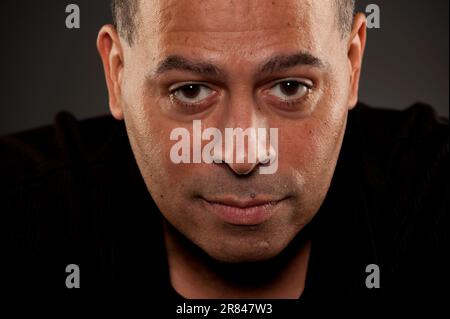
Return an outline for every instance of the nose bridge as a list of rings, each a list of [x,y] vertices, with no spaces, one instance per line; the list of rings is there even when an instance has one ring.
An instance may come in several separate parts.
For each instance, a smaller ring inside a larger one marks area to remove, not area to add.
[[[262,128],[266,128],[266,121],[259,109],[253,94],[252,90],[240,87],[232,90],[226,106],[226,111],[223,119],[225,143],[224,148],[224,160],[231,170],[238,175],[244,175],[249,174],[257,167],[260,162],[260,157],[258,153],[258,147],[261,147],[260,142],[258,145],[258,133]]]
[[[257,106],[251,88],[247,88],[236,85],[236,87],[230,89],[230,96],[227,103],[226,108],[225,123],[225,127],[231,128],[235,128],[239,127],[245,129],[254,126],[257,116],[256,112]]]

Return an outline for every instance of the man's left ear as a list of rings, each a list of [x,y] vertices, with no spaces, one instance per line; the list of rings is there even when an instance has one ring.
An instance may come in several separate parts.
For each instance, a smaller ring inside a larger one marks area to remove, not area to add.
[[[351,72],[350,83],[350,92],[349,96],[348,105],[349,110],[354,108],[358,101],[359,82],[360,78],[362,64],[363,58],[366,42],[366,18],[364,14],[358,12],[355,16],[351,33],[348,42],[348,59],[349,67]]]

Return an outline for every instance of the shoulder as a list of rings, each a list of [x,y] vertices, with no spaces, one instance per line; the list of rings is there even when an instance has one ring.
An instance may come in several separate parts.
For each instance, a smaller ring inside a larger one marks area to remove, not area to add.
[[[360,142],[367,142],[364,151],[371,153],[383,153],[387,156],[392,155],[401,155],[395,152],[404,150],[415,151],[428,149],[430,151],[441,151],[443,147],[448,149],[448,119],[438,117],[433,108],[425,104],[418,103],[413,105],[402,111],[370,107],[362,104],[358,105],[354,111],[350,112],[349,121],[350,130],[359,135]],[[433,156],[433,152],[427,155]]]
[[[444,269],[448,248],[448,210],[449,194],[448,167],[449,149],[448,120],[439,118],[430,106],[422,104],[416,104],[403,111],[376,109],[362,105],[352,111],[349,120],[349,142],[346,150],[358,154],[353,158],[359,180],[361,196],[368,213],[368,217],[375,244],[378,248],[380,262],[385,265],[386,275],[399,291],[407,287],[414,289],[426,288],[435,289]]]
[[[407,209],[411,211],[423,209],[432,210],[440,201],[449,201],[444,189],[448,189],[448,167],[449,147],[448,120],[438,117],[430,106],[422,104],[416,104],[403,111],[376,109],[367,106],[361,105],[354,110],[349,119],[349,123],[347,152],[355,153],[354,162],[360,172],[363,185],[374,197],[371,204],[378,207],[382,205],[384,210],[391,211],[396,209],[402,211]]]
[[[102,151],[109,146],[114,136],[123,129],[122,125],[110,116],[103,116],[85,120],[77,120],[71,113],[61,112],[54,117],[54,124],[0,137],[0,173],[2,177],[0,185],[12,186],[29,182],[52,174],[63,169],[70,169],[85,162],[94,161],[101,156]]]
[[[354,111],[350,112],[347,136],[347,151],[359,153],[356,159],[362,170],[369,174],[367,177],[384,188],[388,187],[395,192],[392,188],[403,185],[405,190],[410,188],[417,189],[424,183],[429,186],[434,181],[440,181],[448,169],[447,161],[449,156],[448,120],[437,116],[433,109],[429,106],[424,104],[416,104],[402,111],[374,108],[360,104]]]
[[[64,287],[66,265],[73,263],[79,264],[81,259],[91,276],[85,283],[99,286],[111,284],[110,275],[116,261],[114,253],[120,248],[110,246],[114,243],[126,238],[134,238],[147,232],[132,232],[132,224],[142,207],[153,207],[149,198],[145,197],[145,187],[138,177],[138,169],[134,163],[124,124],[108,116],[84,120],[79,120],[67,113],[59,113],[51,125],[0,138],[0,203],[1,221],[6,227],[6,265],[9,275],[3,286],[20,288],[45,287],[53,288]]]

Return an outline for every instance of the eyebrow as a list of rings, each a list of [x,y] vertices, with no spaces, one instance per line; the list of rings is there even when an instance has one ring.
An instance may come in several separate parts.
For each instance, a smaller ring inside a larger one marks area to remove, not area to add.
[[[312,55],[312,54],[305,52],[300,52],[295,54],[289,55],[280,55],[269,59],[260,69],[260,73],[269,74],[283,71],[290,68],[298,66],[309,66],[321,69],[325,69],[328,67],[328,63],[325,62],[319,58]]]
[[[177,55],[171,55],[165,59],[160,63],[156,69],[156,75],[164,73],[171,70],[181,70],[202,75],[213,77],[217,77],[223,74],[221,70],[213,64],[205,62],[199,62],[193,61]]]
[[[154,74],[159,75],[172,70],[180,70],[211,77],[216,78],[224,75],[224,72],[218,67],[211,63],[205,62],[200,62],[188,59],[178,55],[169,56],[159,63]],[[279,72],[294,67],[303,65],[315,67],[321,69],[327,68],[328,64],[320,59],[307,52],[301,52],[289,55],[279,55],[271,58],[262,65],[259,69],[259,73],[268,74]]]

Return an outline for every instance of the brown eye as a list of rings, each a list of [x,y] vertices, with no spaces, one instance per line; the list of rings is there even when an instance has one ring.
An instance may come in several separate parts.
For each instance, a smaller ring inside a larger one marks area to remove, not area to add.
[[[280,86],[280,90],[284,95],[289,96],[295,96],[299,89],[300,83],[295,81],[286,81],[279,84]]]
[[[269,94],[274,96],[283,101],[289,102],[294,101],[303,97],[309,92],[310,86],[307,85],[299,81],[295,80],[287,80],[279,82],[269,89]]]
[[[183,85],[171,90],[172,96],[183,103],[188,104],[194,104],[198,103],[207,98],[215,92],[206,86],[201,84],[191,83]]]
[[[180,88],[179,91],[185,98],[192,99],[196,98],[199,94],[201,90],[200,85],[194,84],[189,84],[191,85],[186,85]]]

